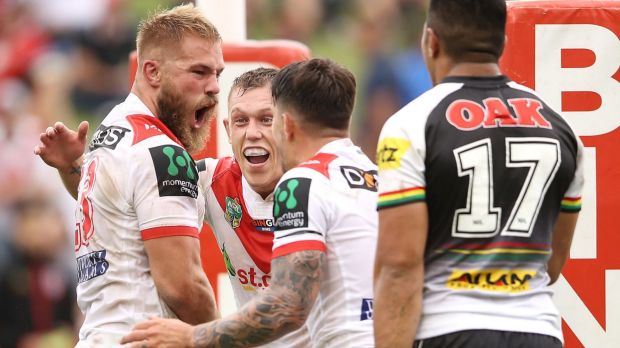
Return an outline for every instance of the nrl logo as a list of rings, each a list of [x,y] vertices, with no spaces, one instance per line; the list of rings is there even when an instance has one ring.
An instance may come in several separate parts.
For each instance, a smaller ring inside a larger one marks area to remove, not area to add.
[[[230,224],[233,229],[239,227],[242,216],[242,210],[238,198],[233,198],[226,196],[225,201],[226,208],[225,217],[226,221]]]

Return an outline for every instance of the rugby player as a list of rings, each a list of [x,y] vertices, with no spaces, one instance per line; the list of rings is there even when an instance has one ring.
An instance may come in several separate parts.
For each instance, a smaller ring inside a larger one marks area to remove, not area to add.
[[[377,347],[412,347],[436,347],[562,347],[561,321],[548,286],[557,279],[568,256],[581,202],[583,145],[564,119],[546,104],[535,91],[509,80],[500,70],[498,63],[505,41],[506,5],[505,0],[431,0],[421,46],[427,67],[435,87],[416,99],[392,116],[383,127],[377,151],[380,181],[379,212],[379,237],[375,273],[375,331]]]

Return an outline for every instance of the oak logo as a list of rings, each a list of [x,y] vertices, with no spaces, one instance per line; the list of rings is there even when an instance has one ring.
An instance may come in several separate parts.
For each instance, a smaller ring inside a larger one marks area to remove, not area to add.
[[[340,168],[343,175],[345,179],[351,188],[356,189],[363,189],[375,192],[377,192],[377,170],[365,171],[356,167],[348,166],[341,166]]]
[[[507,102],[513,109],[517,117],[513,117],[507,105],[500,98],[488,98],[483,101],[482,105],[474,101],[463,99],[459,99],[452,102],[448,107],[446,111],[446,117],[449,123],[458,129],[465,131],[471,131],[479,128],[516,127],[544,128],[551,129],[551,125],[544,117],[540,111],[544,107],[540,101],[529,98],[520,98],[508,99]]]
[[[149,150],[152,157],[157,177],[159,193],[160,196],[186,196],[197,199],[198,191],[197,181],[198,177],[195,163],[188,153],[181,147],[173,145],[164,145],[151,148]]]
[[[530,289],[530,281],[536,274],[536,270],[521,270],[491,269],[485,270],[454,270],[447,282],[447,287],[454,290],[478,290],[498,292],[522,292]]]
[[[102,147],[114,150],[118,144],[123,138],[127,132],[131,132],[129,129],[117,126],[111,126],[107,127],[102,124],[97,128],[94,134],[89,145],[89,151]]]

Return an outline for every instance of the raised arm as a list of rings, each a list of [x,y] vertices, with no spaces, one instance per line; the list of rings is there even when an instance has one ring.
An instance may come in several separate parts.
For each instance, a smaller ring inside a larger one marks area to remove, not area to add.
[[[297,252],[275,258],[272,262],[272,281],[270,287],[247,304],[238,312],[220,320],[192,327],[175,320],[155,319],[137,325],[133,332],[122,339],[121,343],[133,343],[129,347],[249,347],[261,345],[279,338],[303,325],[318,295],[321,264],[325,261],[325,254],[320,251],[311,250]]]
[[[159,294],[172,311],[183,321],[192,324],[204,323],[219,318],[219,313],[216,304],[213,290],[201,266],[199,238],[186,236],[172,236],[145,240],[144,244],[149,261],[152,276]]]
[[[422,294],[424,279],[424,253],[427,236],[428,221],[427,204],[423,202],[418,202],[379,210],[379,235],[375,262],[374,281],[374,308],[373,317],[376,348],[411,347],[419,324],[422,304]]]
[[[42,158],[45,163],[57,169],[65,187],[70,194],[77,200],[78,185],[79,185],[83,155],[85,148],[87,134],[89,126],[87,121],[82,121],[79,126],[77,132],[70,129],[61,122],[56,122],[53,127],[48,127],[45,132],[40,134],[40,138],[41,144],[34,148],[34,153]]]

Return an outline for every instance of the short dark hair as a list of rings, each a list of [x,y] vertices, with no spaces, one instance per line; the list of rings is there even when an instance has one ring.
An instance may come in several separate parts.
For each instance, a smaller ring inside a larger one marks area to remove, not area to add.
[[[470,61],[481,62],[496,61],[500,58],[504,44],[506,17],[506,5],[505,0],[430,0],[429,12],[427,19],[427,26],[433,30],[442,44],[448,56],[458,61]]]
[[[243,95],[247,91],[251,89],[263,87],[269,85],[272,81],[278,72],[278,69],[261,67],[245,72],[236,78],[234,80],[229,93],[229,99],[234,89],[239,89],[239,95]]]
[[[302,121],[321,126],[339,130],[348,130],[355,99],[356,82],[353,74],[347,69],[328,59],[315,58],[310,60],[289,64],[278,73],[272,83],[272,95],[275,103],[279,103],[290,106],[301,116]]]

